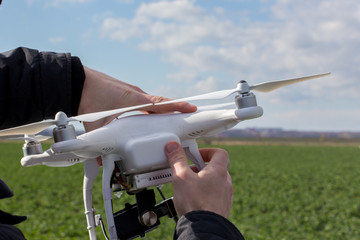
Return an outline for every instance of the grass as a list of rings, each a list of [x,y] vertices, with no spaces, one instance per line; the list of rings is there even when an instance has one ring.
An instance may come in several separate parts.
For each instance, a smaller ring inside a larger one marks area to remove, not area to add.
[[[219,146],[228,150],[230,157],[230,173],[232,177],[234,188],[234,201],[230,219],[241,231],[246,239],[360,239],[360,148],[352,146],[295,146],[291,145],[283,146],[279,145],[273,146],[250,145],[242,146]],[[43,166],[24,168],[20,166],[21,152],[21,144],[15,143],[0,143],[0,177],[15,191],[15,197],[7,199],[0,200],[0,209],[16,214],[23,214],[28,216],[28,220],[18,225],[28,239],[88,239],[82,199],[82,190],[83,168],[82,164],[66,168],[51,168]],[[159,228],[146,235],[146,239],[172,239],[174,223],[168,219],[162,218]],[[101,178],[99,177],[95,184],[93,192],[93,201],[98,213],[104,214],[101,189]],[[132,197],[123,195],[120,199],[114,201],[114,205],[117,209],[121,209],[126,201],[133,201]],[[171,184],[164,186],[165,196],[171,196]],[[98,239],[103,239],[101,230],[97,228]]]
[[[233,156],[230,169],[235,189],[235,193],[232,216],[232,220],[241,230],[247,239],[357,239],[360,235],[360,190],[359,186],[360,152],[358,148],[346,147],[315,147],[293,146],[289,147],[279,146],[260,146],[232,147],[225,147],[229,152],[230,156]]]

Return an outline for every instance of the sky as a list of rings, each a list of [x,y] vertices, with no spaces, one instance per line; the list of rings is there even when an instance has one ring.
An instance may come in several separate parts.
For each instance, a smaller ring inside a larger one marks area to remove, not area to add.
[[[235,88],[239,80],[245,80],[251,85],[267,81],[286,79],[331,72],[330,76],[290,86],[268,93],[256,93],[258,105],[264,109],[264,115],[260,118],[239,123],[238,128],[256,127],[261,128],[274,127],[289,130],[333,131],[360,131],[360,2],[356,0],[183,0],[172,1],[99,0],[3,0],[0,10],[0,53],[22,46],[37,49],[41,51],[66,52],[79,57],[84,65],[112,76],[139,87],[148,93],[173,98],[180,98],[215,91]],[[233,96],[223,100],[225,102],[233,101]]]

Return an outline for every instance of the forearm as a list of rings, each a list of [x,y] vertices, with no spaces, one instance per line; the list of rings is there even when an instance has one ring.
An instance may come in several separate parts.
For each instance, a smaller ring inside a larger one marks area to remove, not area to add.
[[[21,48],[16,49],[0,54],[0,127],[1,129],[38,121],[49,118],[53,118],[58,111],[62,111],[71,116],[76,115],[80,101],[82,89],[85,77],[83,67],[79,59],[67,53],[40,52],[33,49]]]

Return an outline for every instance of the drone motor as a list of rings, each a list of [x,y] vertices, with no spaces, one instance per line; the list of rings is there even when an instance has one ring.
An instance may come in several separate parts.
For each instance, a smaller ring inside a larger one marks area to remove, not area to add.
[[[64,112],[58,112],[55,117],[56,126],[53,130],[53,135],[55,143],[56,142],[64,141],[74,139],[76,139],[76,133],[75,129],[73,125],[68,124],[69,120],[67,116]]]
[[[257,106],[256,96],[253,93],[249,92],[251,93],[246,93],[239,95],[238,94],[235,98],[235,103],[237,107],[237,109],[241,109],[251,107]]]
[[[74,126],[69,124],[65,124],[67,125],[61,125],[54,128],[53,131],[54,140],[55,142],[59,142],[74,139],[76,139],[76,132]]]
[[[35,139],[31,139],[29,140],[25,140],[25,143],[22,148],[23,150],[24,157],[27,156],[38,154],[39,154],[43,153],[42,144]]]
[[[238,84],[238,88],[240,89],[238,92],[239,94],[235,96],[235,103],[237,107],[237,109],[242,109],[244,108],[257,106],[256,96],[251,92],[248,84],[245,80],[241,80]]]

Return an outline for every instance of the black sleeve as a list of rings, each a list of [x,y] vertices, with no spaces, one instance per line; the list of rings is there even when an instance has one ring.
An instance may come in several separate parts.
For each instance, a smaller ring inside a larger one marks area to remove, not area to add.
[[[19,229],[14,226],[5,224],[0,224],[0,240],[26,240],[26,239],[23,234]]]
[[[55,114],[59,111],[63,111],[69,116],[73,116],[77,115],[77,111],[80,101],[82,89],[85,78],[84,70],[79,58],[73,57],[68,53],[40,52],[37,50],[21,47],[4,53],[0,53],[0,129],[8,128],[33,122],[40,121],[44,119],[54,118]]]
[[[181,240],[191,240],[195,239],[200,240],[204,239],[209,240],[244,240],[244,238],[240,232],[230,221],[223,217],[219,215],[212,212],[204,211],[194,211],[186,214],[181,217],[177,223],[174,235],[174,239]]]

